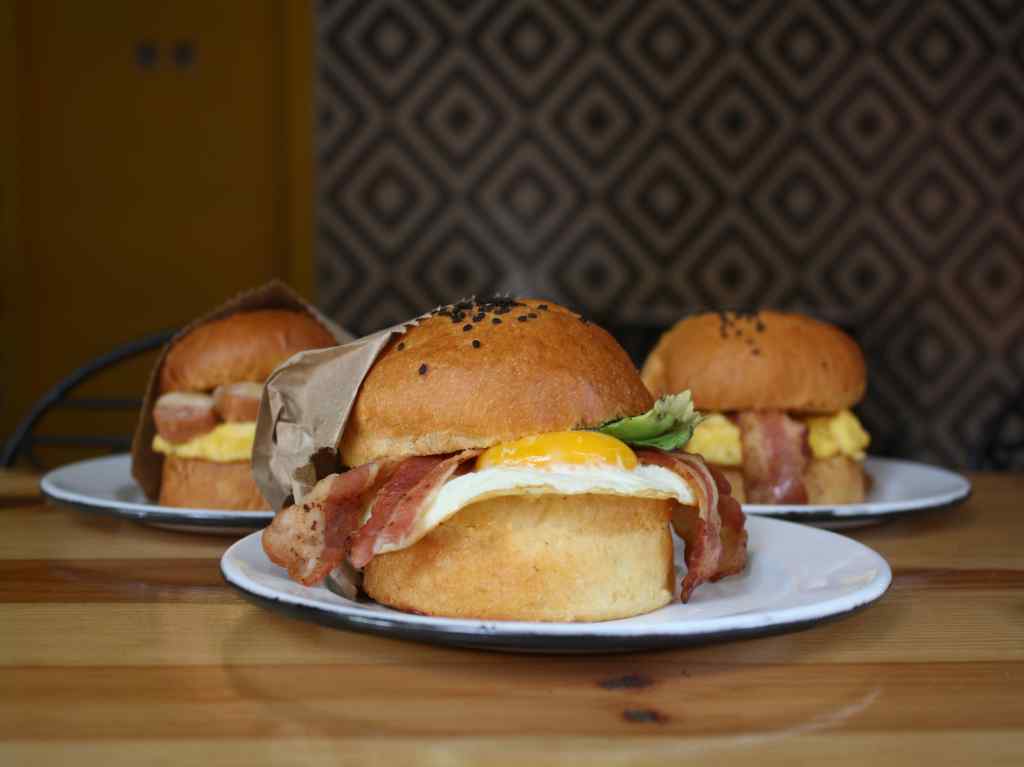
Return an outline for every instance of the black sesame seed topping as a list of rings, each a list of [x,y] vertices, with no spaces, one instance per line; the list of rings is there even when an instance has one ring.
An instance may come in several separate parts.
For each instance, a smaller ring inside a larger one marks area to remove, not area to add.
[[[399,342],[397,345],[397,350],[400,351],[404,350],[405,346],[405,342]]]
[[[467,332],[472,330],[474,326],[471,324],[467,324],[462,327],[463,332]]]
[[[473,318],[473,322],[482,322],[485,317],[485,313],[481,311],[481,312],[477,313]]]
[[[477,339],[473,339],[472,344],[473,348],[480,348],[481,346],[481,342]]]
[[[537,308],[543,311],[547,311],[548,309],[548,305],[546,304],[538,304]]]
[[[495,317],[491,320],[494,325],[502,324],[502,320],[498,317]]]
[[[519,322],[526,322],[528,318],[527,315],[520,315],[516,317]]]
[[[426,374],[428,370],[428,366],[426,363],[422,363],[419,368],[418,371],[421,376]]]

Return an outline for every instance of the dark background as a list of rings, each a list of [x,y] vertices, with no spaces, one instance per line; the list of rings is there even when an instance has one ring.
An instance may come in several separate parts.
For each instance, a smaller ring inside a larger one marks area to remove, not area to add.
[[[654,338],[651,331],[701,308],[781,307],[811,312],[841,324],[861,342],[869,361],[869,395],[858,411],[874,436],[873,452],[964,466],[973,463],[995,416],[1018,390],[1024,370],[1024,265],[1019,246],[1024,219],[1024,2],[516,2],[444,2],[322,2],[316,9],[317,283],[321,305],[353,331],[371,331],[462,295],[507,291],[556,299],[614,327],[638,356]]]

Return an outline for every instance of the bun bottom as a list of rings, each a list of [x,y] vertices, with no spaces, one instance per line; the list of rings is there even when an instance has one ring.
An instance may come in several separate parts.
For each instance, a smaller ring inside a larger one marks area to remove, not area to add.
[[[172,456],[164,456],[159,497],[158,501],[160,505],[176,507],[234,510],[270,510],[270,505],[263,497],[251,475],[251,461],[217,462],[199,459],[189,459]]]
[[[365,568],[363,589],[378,602],[407,612],[450,617],[557,622],[610,620],[642,614],[664,606],[672,600],[674,584],[673,545],[669,526],[670,502],[659,500],[598,495],[567,496],[548,495],[503,497],[482,501],[467,507],[407,549],[376,556]]]
[[[812,459],[804,473],[803,478],[808,496],[808,505],[846,504],[862,502],[865,498],[869,483],[869,478],[865,472],[861,463],[845,456],[836,456],[826,459]],[[740,467],[719,467],[732,487],[731,495],[742,503],[746,503],[745,481]]]

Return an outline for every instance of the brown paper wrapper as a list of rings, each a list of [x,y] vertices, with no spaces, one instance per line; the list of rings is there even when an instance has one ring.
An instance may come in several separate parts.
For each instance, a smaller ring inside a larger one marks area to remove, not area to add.
[[[132,445],[132,474],[150,500],[158,499],[162,474],[163,456],[151,449],[156,432],[152,413],[155,401],[158,396],[158,384],[161,370],[170,347],[185,335],[201,325],[240,312],[267,309],[283,309],[304,311],[320,323],[341,343],[349,342],[353,337],[320,312],[283,282],[275,280],[260,287],[239,294],[205,315],[195,320],[179,331],[163,348],[149,378]]]
[[[275,510],[279,510],[290,496],[299,503],[317,482],[318,472],[314,456],[335,455],[358,391],[371,367],[392,337],[403,334],[419,320],[413,320],[377,332],[338,347],[300,352],[277,368],[267,380],[260,405],[253,451],[253,476],[262,493]]]

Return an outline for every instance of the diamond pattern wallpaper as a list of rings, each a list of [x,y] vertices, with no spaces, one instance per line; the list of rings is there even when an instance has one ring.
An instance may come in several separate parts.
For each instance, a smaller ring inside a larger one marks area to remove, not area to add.
[[[368,332],[460,296],[507,291],[559,300],[612,327],[638,358],[662,328],[689,312],[710,308],[777,307],[807,311],[839,323],[858,339],[869,358],[869,393],[859,412],[874,435],[874,452],[965,466],[975,463],[999,411],[1021,393],[1024,372],[1024,3],[1004,0],[713,2],[439,0],[432,2],[338,0],[317,5],[317,268],[320,305],[354,332]]]

